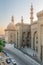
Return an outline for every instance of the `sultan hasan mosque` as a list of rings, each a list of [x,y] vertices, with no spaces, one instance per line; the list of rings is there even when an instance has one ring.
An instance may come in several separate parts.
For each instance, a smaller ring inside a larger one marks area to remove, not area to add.
[[[36,56],[39,60],[43,60],[43,10],[37,13],[37,17],[39,19],[37,21],[33,21],[34,17],[33,16],[33,5],[31,5],[30,18],[30,20],[31,24],[25,24],[23,21],[23,15],[21,18],[21,23],[14,24],[14,18],[13,15],[11,19],[11,23],[9,23],[9,24],[5,30],[5,41],[8,43],[12,43],[10,44],[14,43],[17,47],[25,47],[25,46],[29,47],[34,50],[36,51]]]

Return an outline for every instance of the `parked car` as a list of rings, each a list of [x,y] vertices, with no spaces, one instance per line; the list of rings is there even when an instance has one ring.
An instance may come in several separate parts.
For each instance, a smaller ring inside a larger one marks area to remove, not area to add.
[[[7,56],[9,56],[7,52],[3,50],[2,52]]]
[[[9,64],[11,62],[9,58],[5,60],[7,61],[6,62]]]
[[[10,62],[11,61],[13,65],[17,65],[15,59],[14,58],[10,58]]]

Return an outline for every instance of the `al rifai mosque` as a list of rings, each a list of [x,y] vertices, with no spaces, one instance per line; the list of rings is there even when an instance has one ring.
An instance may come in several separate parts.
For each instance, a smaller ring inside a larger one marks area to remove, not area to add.
[[[28,24],[24,23],[23,18],[23,16],[21,16],[21,23],[16,23],[18,24],[13,23],[16,21],[14,21],[14,17],[12,15],[11,20],[11,24],[10,22],[5,30],[5,41],[8,43],[14,44],[13,43],[18,47],[29,47],[35,51],[36,51],[36,56],[39,60],[43,60],[43,10],[37,13],[37,18],[38,20],[37,21],[33,21],[34,17],[33,16],[33,5],[31,5],[30,16],[30,23],[32,24]]]

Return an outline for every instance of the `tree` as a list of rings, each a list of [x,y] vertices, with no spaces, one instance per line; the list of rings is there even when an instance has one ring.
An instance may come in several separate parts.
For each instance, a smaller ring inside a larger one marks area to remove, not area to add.
[[[0,52],[2,52],[3,48],[2,44],[1,46],[0,44]]]
[[[3,48],[5,45],[5,41],[1,40],[0,41],[0,52],[2,52]]]
[[[4,39],[3,41],[3,47],[5,47],[5,43],[6,43]]]

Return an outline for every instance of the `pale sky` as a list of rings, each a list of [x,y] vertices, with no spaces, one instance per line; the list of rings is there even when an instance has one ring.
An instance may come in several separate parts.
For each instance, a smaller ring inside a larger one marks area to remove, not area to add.
[[[30,11],[31,1],[33,3],[34,13],[34,20],[37,20],[36,15],[36,13],[42,10],[43,10],[43,0],[0,0],[0,26],[6,28],[9,23],[10,21],[11,23],[11,17],[13,14],[15,21],[13,22],[17,23],[21,21],[21,16],[25,17],[24,18],[24,23],[29,23],[31,21],[29,19],[30,15]]]

